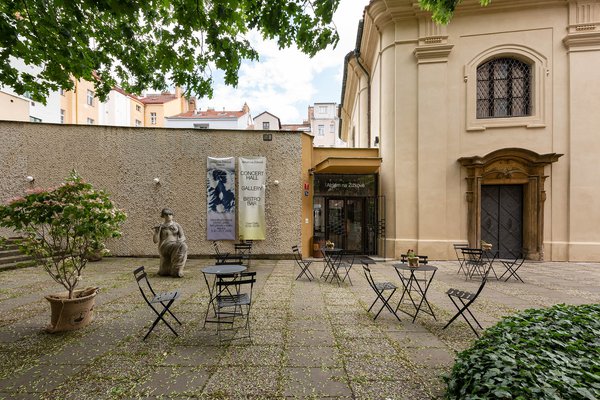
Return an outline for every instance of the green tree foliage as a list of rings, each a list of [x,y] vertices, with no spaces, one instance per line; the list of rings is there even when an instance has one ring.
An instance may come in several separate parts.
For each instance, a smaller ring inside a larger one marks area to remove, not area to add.
[[[425,10],[432,12],[432,19],[438,23],[445,24],[449,22],[453,15],[454,11],[456,7],[462,0],[419,0],[420,7]],[[484,6],[488,5],[493,0],[480,0],[480,4]]]
[[[247,39],[249,30],[257,30],[264,38],[276,40],[281,49],[295,43],[301,51],[311,56],[331,44],[336,45],[339,37],[331,20],[340,0],[56,0],[8,0],[0,2],[0,83],[12,87],[19,94],[29,93],[34,100],[44,102],[50,90],[73,89],[72,77],[94,81],[98,98],[104,100],[113,86],[117,85],[132,93],[138,93],[149,88],[164,90],[171,83],[186,88],[188,93],[200,96],[212,95],[212,68],[223,70],[226,83],[235,86],[238,81],[238,72],[243,59],[256,60],[258,55]],[[10,65],[11,57],[22,59],[26,64],[42,67],[38,75],[20,72]]]

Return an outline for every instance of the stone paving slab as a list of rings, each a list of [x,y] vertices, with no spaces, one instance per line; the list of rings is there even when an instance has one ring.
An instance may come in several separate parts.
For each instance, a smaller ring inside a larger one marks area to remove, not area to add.
[[[442,398],[444,393],[443,375],[451,368],[456,353],[471,345],[476,337],[464,322],[457,321],[445,330],[441,329],[456,310],[444,292],[449,288],[476,291],[480,283],[465,280],[456,262],[430,262],[439,267],[428,294],[436,318],[421,313],[413,324],[411,318],[400,312],[400,322],[385,309],[375,321],[367,310],[375,297],[358,267],[349,272],[353,285],[294,279],[298,272],[293,261],[256,260],[251,267],[258,274],[250,320],[253,340],[243,339],[220,343],[214,324],[203,327],[209,294],[200,270],[212,260],[188,260],[185,278],[177,279],[157,276],[158,259],[107,258],[101,262],[90,264],[84,277],[84,285],[100,286],[95,321],[85,329],[53,335],[42,332],[49,319],[49,307],[42,295],[61,290],[38,268],[0,272],[0,399],[174,399],[195,398],[218,399],[405,399],[415,400]],[[485,327],[493,325],[502,317],[527,308],[546,307],[559,303],[580,304],[600,301],[600,263],[541,263],[525,263],[519,272],[525,283],[490,280],[472,310]],[[152,284],[161,291],[178,289],[183,293],[172,309],[184,324],[175,326],[180,336],[175,337],[161,322],[146,341],[141,341],[155,317],[139,295],[132,272],[139,265],[146,265]],[[371,266],[375,280],[401,284],[389,261]],[[400,293],[396,293],[390,303],[397,305]],[[411,304],[403,304],[402,308],[410,311]]]

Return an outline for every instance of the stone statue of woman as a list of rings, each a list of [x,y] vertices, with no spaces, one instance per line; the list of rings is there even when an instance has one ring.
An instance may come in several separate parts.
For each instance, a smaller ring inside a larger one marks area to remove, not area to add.
[[[163,223],[152,228],[153,234],[153,239],[154,243],[158,243],[158,247],[160,256],[160,264],[158,274],[164,276],[182,277],[184,268],[187,258],[187,248],[186,239],[182,227],[177,223],[173,221],[173,211],[168,208],[164,208],[161,212],[161,217],[165,219]]]

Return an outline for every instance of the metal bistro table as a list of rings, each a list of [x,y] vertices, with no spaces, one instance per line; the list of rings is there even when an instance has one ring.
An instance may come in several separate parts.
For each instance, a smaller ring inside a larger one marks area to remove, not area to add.
[[[212,265],[206,267],[201,270],[209,292],[209,303],[208,303],[205,317],[204,326],[205,327],[207,322],[213,323],[217,323],[217,320],[209,320],[208,316],[211,306],[216,316],[216,310],[214,302],[220,293],[216,293],[216,282],[219,277],[230,276],[246,271],[247,267],[242,265]],[[215,275],[211,284],[209,281],[207,275]]]
[[[436,318],[426,296],[430,285],[438,268],[431,265],[425,265],[417,267],[410,267],[406,264],[392,264],[396,271],[403,285],[403,291],[395,311],[401,311],[412,317],[414,322],[420,311],[430,314],[435,320]],[[400,308],[406,295],[407,295],[415,309],[414,315]],[[413,297],[413,293],[421,297],[417,305],[417,302]],[[418,278],[415,274],[418,273],[424,273],[424,278]],[[422,308],[424,302],[427,308]],[[404,274],[408,272],[408,277]],[[429,271],[431,274],[427,276]]]
[[[331,283],[335,277],[338,281],[338,285],[340,282],[340,278],[337,269],[337,267],[341,261],[343,253],[343,249],[339,248],[330,248],[322,247],[321,250],[323,254],[324,258],[324,267],[320,277],[324,277],[327,282],[331,275]]]

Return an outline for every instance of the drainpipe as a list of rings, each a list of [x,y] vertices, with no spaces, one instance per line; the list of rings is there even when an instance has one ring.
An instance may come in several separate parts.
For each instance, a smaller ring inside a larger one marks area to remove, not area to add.
[[[358,47],[354,50],[354,55],[358,65],[362,69],[366,76],[367,80],[367,98],[368,96],[367,103],[368,101],[367,108],[367,133],[368,137],[369,149],[371,146],[371,88],[370,75],[360,60],[360,51]]]

